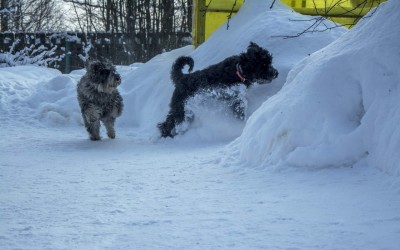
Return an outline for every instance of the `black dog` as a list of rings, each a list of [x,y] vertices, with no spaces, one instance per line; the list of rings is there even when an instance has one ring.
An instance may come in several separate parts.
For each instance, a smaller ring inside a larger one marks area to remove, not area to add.
[[[182,70],[185,65],[189,65],[189,72],[193,70],[194,62],[191,57],[181,57],[177,59],[172,67],[171,74],[171,78],[175,86],[175,89],[172,96],[170,104],[170,109],[165,122],[157,124],[162,137],[173,137],[176,135],[175,126],[181,123],[185,120],[185,104],[188,98],[196,94],[199,90],[213,88],[224,88],[243,83],[248,88],[252,83],[256,81],[261,83],[270,82],[278,76],[278,71],[272,65],[272,55],[266,50],[251,41],[246,52],[239,55],[229,57],[217,64],[209,66],[208,68],[188,74],[183,74]]]
[[[112,64],[95,61],[88,64],[87,68],[87,72],[80,80],[77,87],[78,101],[81,109],[82,115],[87,132],[88,131],[91,140],[100,140],[100,121],[102,121],[106,128],[108,137],[114,140],[115,136],[115,132],[114,125],[116,118],[121,115],[123,107],[123,100],[117,89],[121,82],[121,78]]]

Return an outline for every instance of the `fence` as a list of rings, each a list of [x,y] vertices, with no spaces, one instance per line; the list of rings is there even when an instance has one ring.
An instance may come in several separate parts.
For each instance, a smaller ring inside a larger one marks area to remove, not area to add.
[[[63,73],[68,73],[72,70],[83,68],[85,60],[90,59],[110,60],[117,65],[128,65],[135,62],[145,62],[154,56],[164,51],[169,51],[192,43],[190,33],[160,33],[156,34],[148,33],[141,34],[101,33],[82,33],[64,32],[62,33],[0,33],[0,53],[5,53],[10,51],[11,46],[15,45],[14,53],[28,47],[34,46],[36,48],[43,46],[48,50],[54,49],[53,56],[61,59],[50,63],[48,67],[59,68]]]

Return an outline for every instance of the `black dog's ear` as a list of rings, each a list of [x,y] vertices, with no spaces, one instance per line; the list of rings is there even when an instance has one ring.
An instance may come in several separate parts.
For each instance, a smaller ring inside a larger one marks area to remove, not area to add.
[[[239,57],[239,64],[241,65],[245,65],[249,60],[248,55],[247,57],[247,53],[241,53]]]
[[[257,53],[263,49],[255,43],[254,42],[250,42],[250,44],[247,49],[246,56],[249,60],[251,58],[255,58],[257,57]]]
[[[254,42],[250,42],[250,45],[248,47],[248,51],[255,49],[256,50],[261,49],[261,47],[255,43]]]

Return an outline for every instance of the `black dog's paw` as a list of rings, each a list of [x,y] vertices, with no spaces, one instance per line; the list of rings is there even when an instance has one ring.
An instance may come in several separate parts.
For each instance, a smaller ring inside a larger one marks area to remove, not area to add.
[[[230,107],[235,117],[236,118],[242,121],[244,121],[246,117],[246,110],[247,106],[245,102],[242,100],[236,100],[232,103],[231,103]]]
[[[194,121],[195,117],[194,113],[190,110],[185,110],[185,117],[183,122],[178,123],[174,122],[172,118],[169,116],[166,121],[158,124],[157,126],[160,132],[161,136],[162,137],[167,138],[165,137],[170,137],[172,138],[179,134],[183,134],[187,131],[190,126],[190,124]]]
[[[162,138],[163,137],[165,138],[170,137],[172,138],[177,134],[173,133],[174,127],[172,127],[167,123],[169,122],[162,122],[164,123],[159,123],[157,126],[160,132]]]
[[[189,109],[185,109],[185,121],[190,124],[191,123],[194,121],[195,117],[195,115],[193,111]]]

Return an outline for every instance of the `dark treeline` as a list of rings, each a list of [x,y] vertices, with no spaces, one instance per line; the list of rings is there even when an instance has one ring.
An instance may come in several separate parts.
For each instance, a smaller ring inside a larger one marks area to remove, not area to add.
[[[168,50],[190,43],[192,23],[192,10],[193,0],[0,0],[0,32],[28,33],[41,32],[61,32],[70,31],[82,33],[98,33],[123,34],[124,40],[131,44],[126,44],[126,48],[131,49],[138,61],[145,61],[164,50]],[[176,36],[187,39],[177,43]]]
[[[68,3],[75,13],[75,17],[73,22],[77,24],[81,32],[95,32],[99,30],[114,33],[138,33],[149,32],[151,33],[190,32],[191,28],[192,10],[192,4],[193,0],[64,0],[65,3]]]
[[[65,20],[66,15],[62,8],[62,2],[51,0],[0,0],[0,32],[33,32],[55,30],[62,30],[66,23]]]
[[[192,25],[192,6],[193,0],[64,0],[72,9],[75,15],[72,22],[78,25],[78,29],[82,32],[102,32],[126,34],[126,38],[142,46],[135,49],[137,54],[144,54],[142,62],[150,58],[146,55],[153,56],[165,48],[170,49],[174,47],[171,37],[172,34],[181,34],[186,33],[189,39]]]
[[[192,9],[193,0],[0,0],[0,12],[1,32],[46,32],[63,31],[96,32],[129,33],[149,32],[153,33],[168,32],[190,32],[191,29]]]

